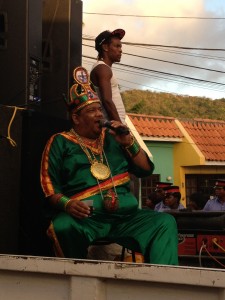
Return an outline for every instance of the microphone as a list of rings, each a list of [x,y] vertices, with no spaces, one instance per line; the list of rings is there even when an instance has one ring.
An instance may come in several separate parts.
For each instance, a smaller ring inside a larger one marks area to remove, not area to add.
[[[107,120],[100,120],[99,123],[101,127],[105,127],[110,129],[114,131],[116,134],[121,135],[128,135],[129,133],[129,129],[126,127],[121,127],[123,126],[116,128],[115,128],[111,126],[111,122]]]

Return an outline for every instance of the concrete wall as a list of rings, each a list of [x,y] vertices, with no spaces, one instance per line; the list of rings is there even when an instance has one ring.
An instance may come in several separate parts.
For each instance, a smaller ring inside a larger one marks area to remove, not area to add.
[[[19,256],[14,256],[0,255],[0,300],[31,300],[62,300],[66,299],[71,300],[134,300],[138,299],[145,300],[149,299],[160,300],[174,300],[178,299],[185,300],[197,300],[201,299],[208,300],[225,300],[225,270],[162,266],[127,263],[62,259]]]

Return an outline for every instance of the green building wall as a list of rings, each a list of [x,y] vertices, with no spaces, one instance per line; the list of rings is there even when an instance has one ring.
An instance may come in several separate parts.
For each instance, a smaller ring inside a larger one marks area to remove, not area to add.
[[[153,173],[154,174],[159,174],[160,176],[160,180],[162,181],[169,182],[173,182],[174,178],[174,173],[173,164],[174,166],[173,157],[173,143],[159,142],[150,142],[146,141],[146,144],[153,156],[153,161],[155,165],[155,169]],[[171,180],[167,180],[170,178],[171,176]]]

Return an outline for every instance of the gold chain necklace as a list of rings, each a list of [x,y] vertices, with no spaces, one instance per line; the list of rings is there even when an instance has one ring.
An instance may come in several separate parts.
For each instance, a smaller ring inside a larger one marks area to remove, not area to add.
[[[99,146],[100,158],[100,162],[98,162],[90,146],[90,153],[89,151],[81,137],[77,134],[73,128],[70,131],[77,139],[80,145],[80,146],[86,155],[91,165],[90,170],[92,175],[96,178],[100,192],[102,200],[103,200],[103,205],[106,210],[111,213],[117,211],[117,210],[119,206],[119,201],[118,196],[113,178],[109,165],[108,161],[103,148],[103,139],[101,135],[100,138]],[[111,177],[112,185],[113,185],[113,189],[109,189],[105,195],[103,195],[102,189],[99,180],[104,180],[108,178],[109,176]],[[106,165],[103,162],[103,154],[105,159]],[[93,159],[91,156],[92,153]]]
[[[104,149],[103,148],[103,152],[105,159],[106,163],[110,171],[110,175],[113,187],[113,189],[109,189],[105,195],[103,196],[102,190],[98,178],[97,181],[102,198],[103,200],[103,205],[105,209],[106,210],[111,213],[117,211],[117,210],[119,207],[119,200],[115,185],[111,170],[110,169],[108,161],[104,151]]]
[[[86,155],[91,165],[90,170],[92,175],[98,180],[103,180],[107,179],[110,175],[110,170],[108,166],[103,163],[103,140],[101,135],[100,137],[100,161],[98,161],[95,155],[91,149],[90,147],[90,153],[87,147],[85,146],[84,142],[80,136],[76,133],[74,129],[71,129],[70,132],[75,135],[82,149]]]

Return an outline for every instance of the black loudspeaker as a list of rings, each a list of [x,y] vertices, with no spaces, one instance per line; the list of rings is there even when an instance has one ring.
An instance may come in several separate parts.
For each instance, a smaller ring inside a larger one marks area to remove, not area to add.
[[[82,1],[78,0],[66,0],[62,1],[54,0],[43,0],[43,23],[42,21],[43,30],[42,34],[43,38],[43,48],[42,57],[43,61],[42,80],[42,102],[41,106],[42,112],[62,118],[68,118],[66,107],[64,102],[63,93],[67,99],[69,96],[69,89],[72,83],[72,73],[73,69],[81,64],[82,48]]]
[[[0,189],[1,193],[0,212],[0,253],[46,256],[51,256],[51,246],[46,235],[46,230],[49,223],[44,213],[45,201],[40,184],[40,167],[42,152],[49,137],[54,133],[69,129],[70,125],[69,121],[59,118],[48,116],[37,111],[31,110],[21,110],[16,108],[4,106],[0,106],[0,151],[1,155],[0,162]],[[7,137],[8,133],[17,145],[13,146]]]
[[[35,106],[39,107],[41,82],[40,84],[40,76],[42,44],[42,0],[21,0],[17,1],[7,0],[2,0],[0,10],[0,80],[1,84],[0,95],[0,103],[5,105],[28,106]]]

